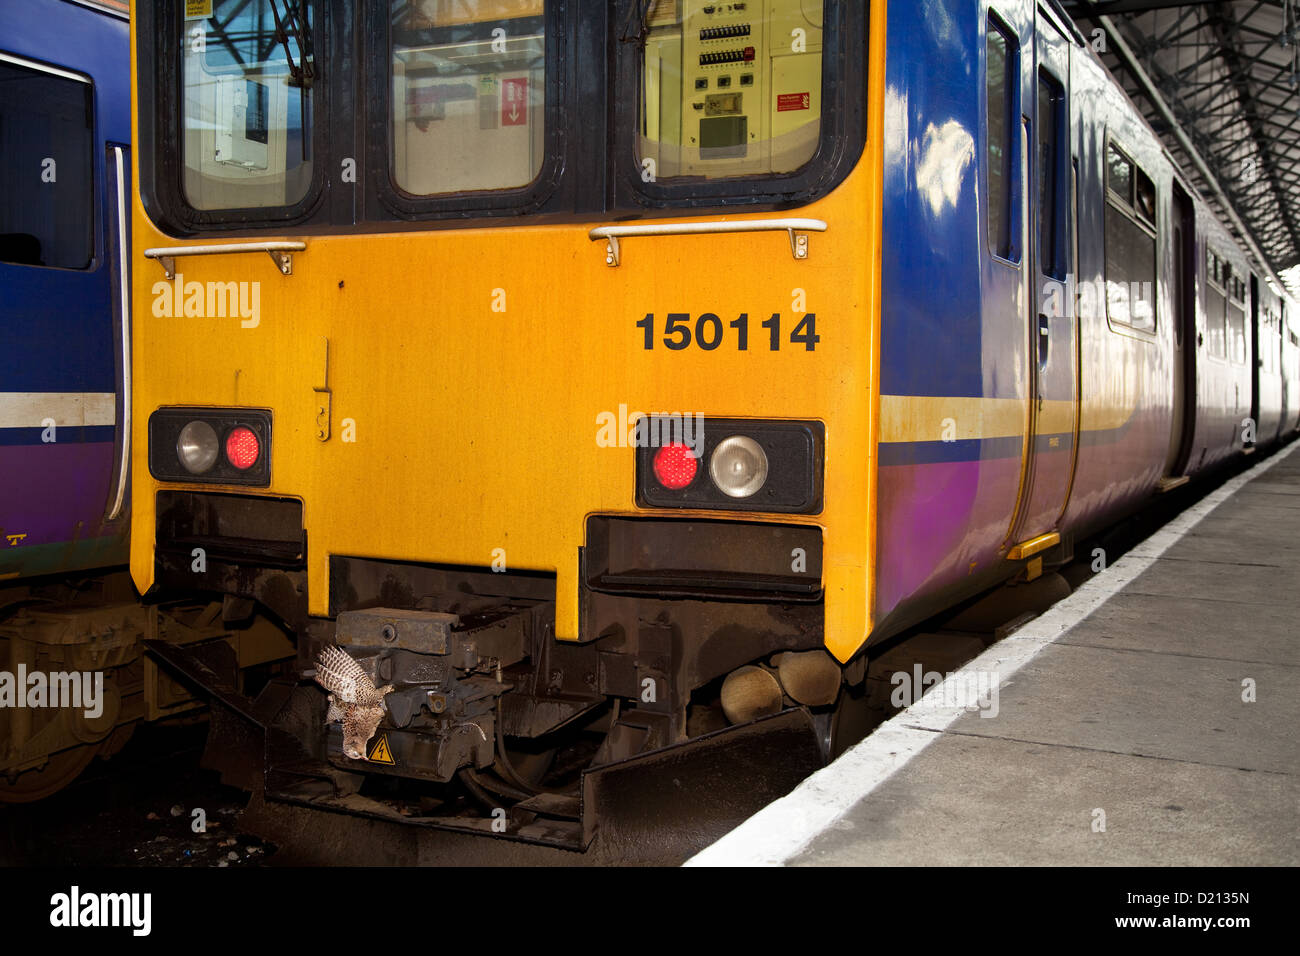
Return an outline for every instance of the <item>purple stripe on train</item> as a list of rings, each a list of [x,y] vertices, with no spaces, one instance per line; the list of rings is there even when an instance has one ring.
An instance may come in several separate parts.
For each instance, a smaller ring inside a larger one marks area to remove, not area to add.
[[[78,444],[69,442],[32,446],[0,446],[0,473],[3,477],[4,495],[0,503],[0,546],[5,548],[33,546],[114,535],[123,529],[125,518],[109,523],[104,520],[115,462],[113,442]]]
[[[876,585],[876,611],[878,620],[913,597],[958,583],[972,573],[971,563],[981,570],[997,557],[996,550],[1006,532],[1019,481],[1020,458],[1005,458],[980,461],[946,462],[882,467],[879,471],[878,520],[878,552],[880,557]]]

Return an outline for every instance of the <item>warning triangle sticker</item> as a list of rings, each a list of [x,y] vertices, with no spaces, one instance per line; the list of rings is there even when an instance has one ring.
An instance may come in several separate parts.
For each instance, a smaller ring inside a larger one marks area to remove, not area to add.
[[[368,755],[368,761],[375,762],[391,765],[395,765],[388,743],[386,734],[382,734],[378,739]]]

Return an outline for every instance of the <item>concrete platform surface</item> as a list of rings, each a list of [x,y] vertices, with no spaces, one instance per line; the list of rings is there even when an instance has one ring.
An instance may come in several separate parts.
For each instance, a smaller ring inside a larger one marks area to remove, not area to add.
[[[1300,857],[1300,442],[1213,492],[1042,616],[989,649],[835,762],[696,857],[686,865],[872,865],[915,864],[1150,865],[1298,865]],[[964,706],[976,688],[998,687],[975,710]]]

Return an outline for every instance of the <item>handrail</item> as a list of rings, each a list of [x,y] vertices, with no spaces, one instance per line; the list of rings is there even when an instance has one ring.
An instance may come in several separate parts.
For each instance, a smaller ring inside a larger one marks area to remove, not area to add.
[[[132,430],[132,388],[130,290],[128,264],[129,248],[126,229],[127,213],[124,153],[123,146],[113,146],[116,167],[117,243],[119,277],[119,301],[121,338],[120,343],[122,367],[122,405],[120,455],[117,465],[112,502],[106,520],[116,520],[123,512],[129,470]]]
[[[614,268],[621,264],[620,238],[647,236],[669,236],[776,231],[785,231],[789,237],[792,255],[796,259],[806,259],[808,255],[808,238],[803,232],[825,232],[829,226],[822,220],[803,218],[780,218],[774,219],[722,221],[711,221],[680,223],[622,224],[592,228],[588,236],[593,242],[602,239],[607,241],[606,264]]]
[[[288,276],[293,274],[291,253],[306,250],[305,241],[267,241],[219,244],[195,245],[145,249],[144,257],[158,260],[168,279],[175,278],[175,258],[189,256],[235,254],[262,252],[269,254],[282,274]]]

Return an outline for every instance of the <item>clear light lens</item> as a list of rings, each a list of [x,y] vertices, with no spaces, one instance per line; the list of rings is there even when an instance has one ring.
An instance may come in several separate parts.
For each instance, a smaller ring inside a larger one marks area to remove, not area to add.
[[[184,468],[192,474],[198,475],[207,472],[217,460],[220,448],[217,434],[210,424],[202,421],[192,421],[181,430],[177,440],[177,455]]]
[[[256,462],[260,452],[260,443],[252,430],[244,426],[240,426],[231,431],[226,440],[226,455],[231,465],[240,470],[246,470]]]
[[[768,459],[761,446],[751,438],[743,436],[731,436],[722,441],[713,451],[710,461],[710,474],[714,483],[723,493],[735,498],[747,498],[759,491],[765,483],[768,473]]]

